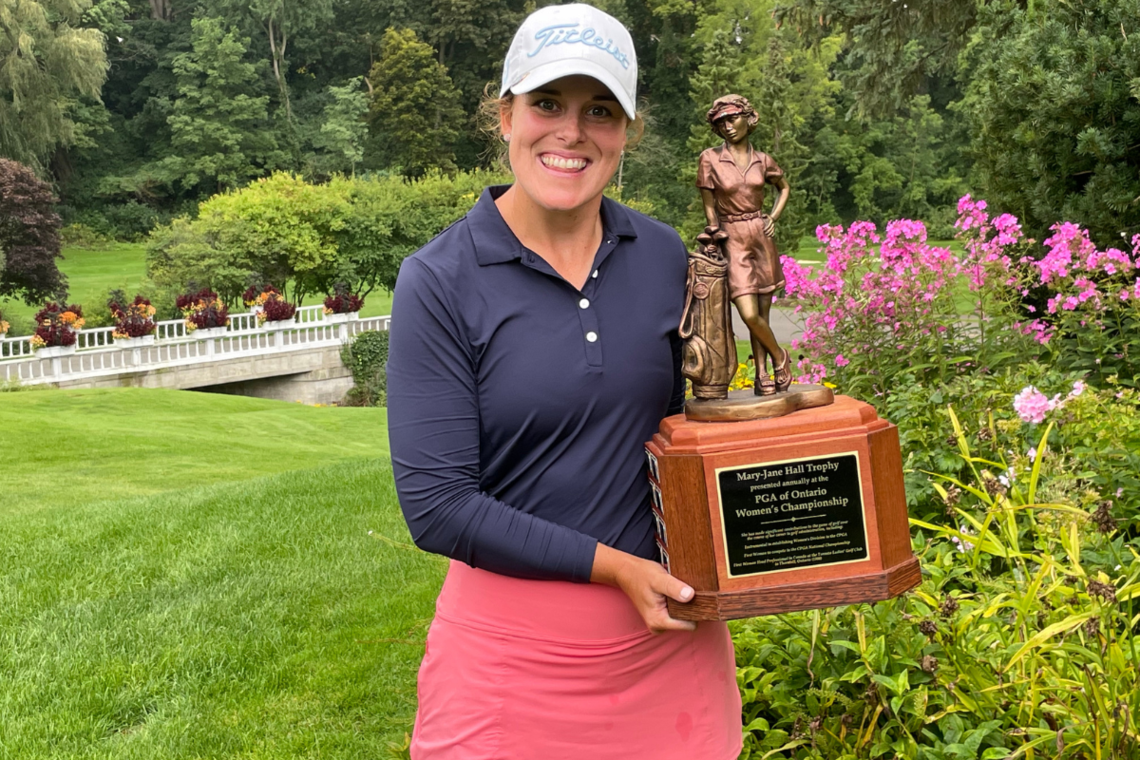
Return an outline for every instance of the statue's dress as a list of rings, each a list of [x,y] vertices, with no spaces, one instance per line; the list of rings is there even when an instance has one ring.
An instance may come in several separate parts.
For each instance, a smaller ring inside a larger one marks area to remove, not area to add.
[[[733,299],[743,295],[773,293],[786,284],[774,240],[764,232],[764,206],[765,186],[771,179],[783,176],[783,172],[771,157],[750,147],[750,161],[743,172],[733,159],[726,145],[702,151],[698,163],[697,187],[714,193],[717,215],[728,237],[725,246],[729,261],[728,272],[729,297]]]

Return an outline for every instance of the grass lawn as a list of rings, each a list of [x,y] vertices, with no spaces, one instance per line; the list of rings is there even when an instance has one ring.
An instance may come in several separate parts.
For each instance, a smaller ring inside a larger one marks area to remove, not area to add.
[[[415,674],[445,561],[412,548],[396,503],[387,456],[385,410],[320,408],[220,395],[133,389],[0,393],[0,449],[5,455],[0,484],[0,758],[382,758],[402,742],[415,710]]]
[[[64,248],[63,252],[64,258],[58,262],[61,271],[67,276],[69,285],[69,301],[83,306],[88,309],[97,307],[102,309],[104,304],[98,302],[110,288],[125,287],[129,290],[139,288],[145,277],[145,248],[143,244],[117,243],[103,249]],[[0,308],[6,316],[14,316],[29,323],[40,306],[30,306],[18,300],[0,301]]]

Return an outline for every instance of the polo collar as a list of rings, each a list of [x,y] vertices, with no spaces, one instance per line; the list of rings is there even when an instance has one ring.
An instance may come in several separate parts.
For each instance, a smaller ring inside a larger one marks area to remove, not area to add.
[[[467,224],[474,244],[476,260],[480,266],[492,265],[521,259],[524,249],[520,242],[503,219],[495,203],[496,199],[509,189],[510,184],[486,187],[476,204],[466,216]],[[632,239],[638,237],[625,206],[603,196],[601,208],[604,241],[615,237]]]
[[[719,160],[723,162],[729,162],[735,165],[735,161],[732,156],[728,148],[727,143],[723,143],[717,149],[719,153]],[[750,143],[749,148],[749,163],[745,170],[761,160],[761,153],[753,148]]]

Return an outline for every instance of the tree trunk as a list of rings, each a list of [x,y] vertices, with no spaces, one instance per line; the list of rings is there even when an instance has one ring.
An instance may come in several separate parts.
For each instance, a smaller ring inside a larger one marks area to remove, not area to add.
[[[170,20],[171,9],[168,0],[149,0],[149,4],[152,12],[152,19],[166,21]]]
[[[282,35],[282,41],[278,45],[277,35],[281,30],[275,25],[272,17],[267,20],[267,32],[271,49],[273,70],[275,78],[278,84],[285,110],[287,122],[291,125],[293,120],[291,109],[291,104],[288,91],[288,87],[282,72],[287,38]]]

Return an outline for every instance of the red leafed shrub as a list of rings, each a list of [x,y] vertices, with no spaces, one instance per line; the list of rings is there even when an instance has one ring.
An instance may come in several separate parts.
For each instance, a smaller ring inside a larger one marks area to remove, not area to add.
[[[266,284],[264,285],[252,285],[243,292],[242,299],[244,304],[250,308],[261,306],[274,295],[280,296],[281,292],[272,285]]]
[[[85,325],[81,306],[73,304],[65,306],[49,301],[35,316],[36,328],[31,340],[33,348],[74,345],[77,341],[77,331]]]
[[[203,289],[195,293],[180,295],[176,300],[176,306],[183,314],[189,330],[214,328],[227,326],[229,322],[227,306],[218,298],[218,294],[208,289]]]
[[[364,301],[360,296],[350,293],[346,285],[338,282],[334,287],[334,293],[324,300],[324,314],[337,314],[357,312],[362,308]]]
[[[0,158],[0,249],[3,253],[3,265],[0,269],[0,296],[22,296],[29,304],[48,298],[65,298],[67,290],[66,279],[58,269],[56,259],[61,258],[60,219],[55,210],[56,200],[49,185],[35,176],[31,169],[14,161]]]
[[[153,317],[157,309],[147,299],[138,294],[133,301],[125,305],[113,300],[107,304],[116,321],[113,337],[122,339],[142,337],[154,333],[156,327]]]
[[[263,309],[259,317],[263,321],[281,321],[292,320],[296,312],[296,306],[288,302],[278,293],[275,292],[270,294],[262,304]]]

